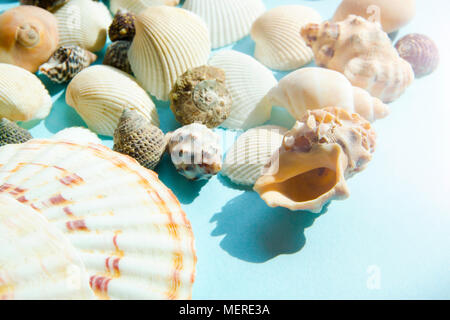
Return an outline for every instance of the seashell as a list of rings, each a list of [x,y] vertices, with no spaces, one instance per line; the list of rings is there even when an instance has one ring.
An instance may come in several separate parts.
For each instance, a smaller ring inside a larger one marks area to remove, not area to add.
[[[213,48],[218,48],[232,43],[241,39],[249,34],[253,21],[265,11],[265,7],[262,0],[248,0],[244,1],[238,0],[185,0],[183,8],[193,12],[200,16],[207,24]]]
[[[210,66],[201,66],[187,71],[181,76],[177,80],[169,95],[171,103],[170,107],[177,121],[184,125],[199,122],[210,128],[216,127],[226,120],[231,110],[232,99],[230,94],[226,87],[225,80],[225,72],[221,69]]]
[[[350,194],[345,180],[366,167],[372,156],[375,146],[375,133],[370,124],[356,113],[352,114],[341,108],[332,107],[324,109],[308,110],[305,116],[301,121],[297,121],[294,127],[284,135],[282,147],[275,153],[266,167],[264,174],[256,181],[254,189],[270,207],[280,206],[293,210],[306,210],[316,213],[320,212],[325,204],[332,200],[339,200],[347,198]]]
[[[8,144],[16,144],[25,142],[33,138],[31,134],[27,130],[20,127],[14,122],[12,122],[5,118],[2,118],[0,122],[0,146]]]
[[[322,19],[319,13],[314,9],[300,5],[287,5],[274,8],[261,15],[253,24],[251,30],[251,36],[255,43],[255,48],[254,57],[266,66],[272,69],[285,71],[299,68],[311,62],[313,58],[313,53],[302,38],[298,36],[299,30],[308,23],[320,23]]]
[[[301,34],[314,53],[316,65],[341,72],[348,78],[353,85],[365,89],[373,96],[378,98],[384,102],[391,102],[398,98],[412,82],[414,78],[413,70],[409,64],[399,56],[386,33],[381,30],[379,24],[370,22],[360,17],[350,15],[346,20],[336,23],[325,22],[321,24],[308,24],[302,28]]]
[[[372,122],[378,119],[383,118],[389,114],[388,106],[382,103],[379,99],[372,97],[364,89],[353,87],[344,75],[336,71],[323,68],[312,67],[310,68],[303,68],[290,73],[279,81],[278,85],[271,89],[268,96],[272,104],[286,108],[293,117],[297,120],[301,120],[308,110],[320,109],[332,106],[340,107],[350,112],[357,112],[367,120]]]
[[[232,97],[232,105],[230,115],[220,126],[231,129],[246,129],[260,125],[269,120],[271,113],[271,105],[266,96],[270,89],[276,85],[277,81],[270,70],[264,66],[252,57],[236,51],[228,50],[216,53],[207,64],[223,69],[226,76],[226,85]]]
[[[55,16],[58,21],[58,27],[60,39],[59,46],[66,46],[77,45],[89,51],[94,52],[100,51],[104,47],[107,37],[108,28],[112,22],[112,18],[107,8],[103,3],[90,0],[71,0],[55,12]]]
[[[72,127],[61,130],[50,138],[54,140],[69,142],[80,144],[87,144],[91,143],[96,144],[101,144],[102,142],[95,133],[86,128],[82,127]]]
[[[4,63],[13,64],[23,68],[33,73],[37,71],[39,66],[48,60],[57,47],[58,43],[58,35],[57,22],[54,16],[46,10],[33,6],[18,6],[3,12],[0,16],[0,28],[1,32],[0,43],[0,63]]]
[[[119,10],[115,15],[113,20],[108,30],[108,34],[111,41],[125,40],[130,41],[134,38],[135,34],[135,24],[136,16],[134,13],[122,10]]]
[[[199,123],[193,123],[182,127],[167,135],[168,146],[168,151],[171,155],[171,159],[178,172],[190,180],[206,180],[215,175],[221,170],[222,162],[222,153],[220,141],[220,136],[215,133],[204,125]]]
[[[345,20],[350,15],[360,16],[372,22],[377,22],[381,24],[382,28],[386,33],[390,33],[396,31],[411,21],[415,14],[415,0],[343,0],[337,9],[331,21],[337,22]]]
[[[131,41],[123,41],[119,40],[114,42],[109,45],[106,51],[103,62],[104,65],[108,65],[116,68],[131,75],[132,73],[131,67],[128,58],[128,51],[131,45]]]
[[[119,10],[123,9],[137,14],[151,6],[161,6],[159,5],[175,6],[179,4],[179,0],[110,0],[110,8],[112,12],[116,12]]]
[[[14,121],[26,121],[45,118],[50,112],[52,105],[51,97],[43,84],[36,75],[20,67],[13,65],[0,63],[0,117],[4,117]]]
[[[401,58],[407,61],[412,67],[416,78],[430,74],[436,69],[439,63],[439,50],[433,40],[426,36],[421,34],[408,34],[397,41],[395,46]]]
[[[189,222],[178,201],[171,191],[159,180],[154,172],[144,168],[131,158],[98,144],[79,144],[71,142],[34,139],[22,144],[3,146],[0,150],[0,192],[16,199],[37,211],[61,231],[77,250],[88,272],[90,285],[97,297],[104,299],[186,299],[191,297],[196,261],[193,233]]]
[[[56,50],[47,63],[40,66],[39,70],[53,81],[60,83],[69,81],[78,73],[82,70],[87,67],[97,59],[96,55],[77,46],[62,46]]]
[[[81,259],[76,250],[73,246],[56,227],[52,225],[36,211],[16,200],[11,196],[1,194],[0,200],[0,300],[75,299],[94,299],[94,294],[90,288],[88,275]]]
[[[269,161],[273,155],[281,146],[284,134],[288,130],[278,126],[267,125],[251,129],[240,135],[231,148],[227,151],[221,174],[227,177],[233,182],[239,185],[252,186],[261,175],[264,167]]]
[[[31,5],[36,6],[49,11],[52,12],[56,9],[58,8],[69,1],[70,0],[20,0],[20,4],[23,5]]]
[[[75,109],[86,123],[91,130],[99,134],[107,136],[112,136],[124,109],[129,108],[135,110],[154,125],[159,126],[159,121],[157,112],[154,103],[148,95],[131,76],[113,67],[102,65],[93,65],[79,72],[69,84],[66,91],[66,103]]]
[[[168,100],[168,96],[177,78],[189,69],[206,64],[210,51],[210,45],[207,28],[203,21],[197,16],[183,9],[163,6],[150,7],[139,14],[136,20],[136,34],[128,53],[131,68],[136,77],[145,89],[160,100]]]
[[[166,142],[164,134],[160,129],[149,122],[134,110],[125,109],[123,112],[118,125],[114,133],[114,145],[113,150],[129,156],[135,159],[144,167],[153,170],[160,161],[166,147]]]

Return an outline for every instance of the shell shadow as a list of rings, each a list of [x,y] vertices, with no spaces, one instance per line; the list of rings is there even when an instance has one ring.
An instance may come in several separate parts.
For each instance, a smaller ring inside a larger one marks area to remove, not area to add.
[[[232,256],[245,261],[255,263],[263,263],[281,254],[291,254],[299,251],[305,246],[306,240],[304,230],[312,225],[316,218],[328,211],[326,206],[319,215],[308,212],[292,212],[285,208],[269,208],[259,197],[257,193],[253,192],[245,192],[231,200],[222,208],[221,212],[215,214],[209,222],[217,222],[216,228],[211,233],[212,236],[220,236],[225,235],[220,244],[221,248],[227,252]]]

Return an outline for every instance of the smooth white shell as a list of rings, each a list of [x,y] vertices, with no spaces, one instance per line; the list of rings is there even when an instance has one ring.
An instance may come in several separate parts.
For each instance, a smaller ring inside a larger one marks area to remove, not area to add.
[[[271,113],[271,103],[266,97],[269,90],[277,84],[277,81],[270,70],[265,67],[251,56],[232,50],[227,50],[216,53],[209,61],[208,64],[222,69],[226,72],[226,85],[232,97],[233,102],[229,117],[220,126],[231,129],[246,129],[260,125],[269,120]]]
[[[62,130],[52,136],[52,140],[66,141],[80,144],[84,144],[95,143],[100,144],[102,143],[96,134],[89,130],[83,127],[71,127]]]
[[[124,9],[131,12],[138,13],[150,6],[166,5],[170,6],[174,6],[178,4],[180,0],[110,0],[110,8],[112,13],[114,14],[120,9]]]
[[[299,34],[301,27],[310,22],[316,23],[320,23],[322,19],[319,13],[314,9],[300,5],[288,5],[274,8],[268,11],[258,18],[253,24],[251,30],[251,38],[256,42],[254,55],[256,59],[268,67],[272,69],[285,71],[299,68],[311,62],[314,56],[312,51]]]
[[[14,121],[26,121],[36,119],[43,119],[48,115],[52,106],[51,97],[40,79],[30,72],[14,65],[0,63],[0,117],[4,117]]]
[[[213,48],[221,47],[232,43],[248,35],[252,24],[258,16],[266,10],[262,0],[186,0],[182,7],[197,14],[204,19],[208,27]]]
[[[122,113],[125,108],[129,108],[138,112],[153,124],[159,126],[158,116],[155,105],[149,96],[141,86],[128,74],[110,66],[102,65],[94,65],[83,70],[74,77],[67,87],[66,96],[66,102],[77,111],[91,130],[99,134],[108,136],[112,136]]]
[[[136,25],[136,34],[128,53],[131,68],[136,77],[146,90],[161,100],[168,100],[169,93],[177,78],[189,69],[206,64],[210,51],[210,42],[206,25],[198,16],[184,9],[166,6],[148,7],[137,16]]]
[[[30,299],[91,299],[95,297],[89,286],[89,278],[80,256],[72,245],[56,227],[52,225],[36,211],[7,195],[0,195],[0,300],[7,299],[25,300]]]

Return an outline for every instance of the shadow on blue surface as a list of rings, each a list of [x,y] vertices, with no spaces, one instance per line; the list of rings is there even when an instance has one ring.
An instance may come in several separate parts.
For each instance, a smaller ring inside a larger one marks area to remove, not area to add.
[[[255,263],[263,263],[281,254],[290,254],[300,251],[304,246],[306,241],[304,230],[312,225],[316,218],[327,211],[327,207],[319,214],[315,214],[308,212],[292,212],[284,208],[271,208],[266,205],[256,192],[250,192],[248,191],[231,200],[222,208],[221,212],[215,214],[209,222],[217,222],[217,226],[211,233],[212,236],[218,236],[225,235],[220,244],[221,248],[227,252],[232,256],[245,261]]]

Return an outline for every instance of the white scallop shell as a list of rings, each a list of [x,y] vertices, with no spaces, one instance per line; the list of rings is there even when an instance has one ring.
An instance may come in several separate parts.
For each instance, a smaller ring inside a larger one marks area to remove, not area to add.
[[[115,152],[104,146],[96,144],[79,145],[72,142],[34,139],[22,144],[8,145],[0,148],[0,193],[7,194],[38,211],[63,233],[78,251],[89,275],[90,285],[98,297],[106,299],[185,299],[190,298],[195,274],[196,259],[192,229],[176,197],[157,177],[155,173],[142,167],[133,159]]]
[[[122,113],[125,108],[129,108],[138,112],[153,124],[159,126],[158,116],[155,105],[149,96],[141,86],[128,74],[122,71],[112,67],[104,65],[94,65],[83,70],[72,79],[67,88],[66,95],[66,100],[67,104],[75,109],[86,123],[91,130],[99,134],[107,136],[112,136]]]
[[[307,45],[300,35],[301,27],[308,23],[320,23],[322,19],[319,13],[312,8],[300,5],[287,5],[274,8],[268,11],[258,18],[253,24],[251,30],[251,37],[256,42],[254,55],[256,59],[271,69],[287,71],[299,68],[311,62],[314,56],[312,50]]]
[[[65,46],[76,45],[92,52],[100,51],[104,47],[107,37],[108,28],[112,21],[112,18],[107,7],[103,3],[90,0],[71,0],[55,12],[54,14],[58,22],[59,40],[59,46]]]
[[[171,6],[175,6],[179,4],[179,0],[110,0],[110,8],[112,13],[114,14],[120,9],[124,9],[134,13],[138,13],[150,6],[166,5]]]
[[[239,40],[249,34],[251,26],[255,19],[265,11],[265,6],[261,0],[213,0],[186,0],[182,7],[197,14],[204,19],[209,29],[213,49],[224,46]]]
[[[138,15],[136,21],[136,34],[128,53],[129,60],[133,73],[146,90],[161,100],[168,100],[169,93],[177,78],[189,69],[206,64],[210,51],[210,42],[206,25],[198,16],[184,9],[167,6],[148,7]]]
[[[38,212],[14,199],[12,196],[0,195],[0,300],[9,299],[25,300],[32,299],[91,299],[95,297],[89,286],[89,278],[80,256],[72,245],[56,227],[51,225],[44,217],[40,216]]]
[[[220,126],[231,129],[247,129],[255,126],[260,125],[269,120],[271,113],[271,102],[265,97],[269,90],[277,84],[277,81],[270,70],[265,67],[251,56],[232,50],[227,50],[216,53],[209,61],[208,64],[222,69],[226,72],[226,85],[232,97],[232,105],[230,115]]]
[[[15,65],[0,63],[0,117],[4,117],[14,121],[26,121],[36,119],[43,119],[48,115],[52,106],[51,97],[40,79],[30,72]]]
[[[227,151],[223,166],[221,173],[229,178],[233,182],[240,185],[252,186],[261,175],[264,167],[269,161],[274,153],[279,149],[282,143],[284,133],[288,130],[278,126],[267,125],[251,129],[242,134],[235,142],[233,146]]]

